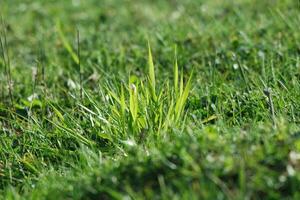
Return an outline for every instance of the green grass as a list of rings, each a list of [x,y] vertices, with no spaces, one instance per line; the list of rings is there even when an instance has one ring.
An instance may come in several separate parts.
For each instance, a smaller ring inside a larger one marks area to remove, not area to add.
[[[147,0],[143,1],[131,0],[126,1],[110,0],[67,0],[63,1],[29,0],[0,0],[0,14],[3,19],[0,28],[0,199],[205,199],[300,199],[300,80],[300,2],[296,0],[234,0]]]

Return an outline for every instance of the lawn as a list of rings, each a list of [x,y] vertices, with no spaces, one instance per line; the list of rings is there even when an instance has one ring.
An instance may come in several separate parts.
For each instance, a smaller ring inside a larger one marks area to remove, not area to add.
[[[177,199],[300,199],[300,0],[96,0],[0,0],[0,189],[0,199],[10,200],[27,199]]]

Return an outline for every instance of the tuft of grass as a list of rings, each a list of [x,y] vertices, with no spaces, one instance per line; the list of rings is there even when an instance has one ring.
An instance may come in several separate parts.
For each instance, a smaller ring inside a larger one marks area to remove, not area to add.
[[[151,49],[149,41],[148,42],[148,62],[149,76],[150,88],[152,96],[155,102],[157,99],[156,92],[156,88],[155,73],[153,60],[152,56]]]
[[[168,87],[163,87],[158,91],[159,95],[156,97],[156,92],[152,89],[156,85],[154,73],[155,73],[154,65],[149,64],[149,74],[146,82],[141,78],[134,76],[129,77],[129,83],[124,92],[124,87],[121,83],[120,90],[119,88],[116,93],[113,88],[106,87],[107,93],[106,99],[107,98],[113,101],[111,107],[111,113],[108,115],[116,120],[119,124],[123,124],[123,131],[126,131],[125,123],[134,134],[139,133],[145,130],[162,134],[161,132],[167,132],[169,127],[177,124],[182,117],[182,113],[185,107],[186,103],[191,87],[191,76],[188,80],[185,87],[183,83],[183,74],[182,74],[180,83],[182,88],[177,97],[175,87],[169,87],[169,80],[164,84]],[[153,59],[149,49],[148,63],[153,63]],[[174,71],[178,71],[178,65],[177,68],[174,67]],[[175,76],[175,80],[179,78]],[[120,134],[124,135],[125,133]]]

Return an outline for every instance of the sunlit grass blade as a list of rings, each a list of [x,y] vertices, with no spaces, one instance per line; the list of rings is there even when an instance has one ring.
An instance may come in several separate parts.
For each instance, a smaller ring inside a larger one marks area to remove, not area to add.
[[[192,73],[189,78],[183,90],[183,77],[181,77],[181,81],[180,97],[177,99],[175,109],[175,121],[178,121],[181,114],[183,110],[187,99],[191,88],[191,81],[193,74],[194,73]]]
[[[148,61],[149,79],[151,91],[153,99],[155,100],[157,99],[156,94],[155,72],[155,70],[153,60],[151,49],[151,47],[149,41],[148,42]]]

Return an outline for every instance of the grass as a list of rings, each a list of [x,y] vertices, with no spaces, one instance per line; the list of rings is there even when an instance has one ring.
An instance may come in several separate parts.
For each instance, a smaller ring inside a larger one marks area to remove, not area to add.
[[[300,199],[300,138],[299,129],[300,105],[299,60],[300,44],[300,1],[289,0],[275,1],[244,0],[228,1],[222,0],[150,1],[85,0],[41,1],[2,0],[0,4],[0,13],[3,18],[0,29],[0,199],[252,199]]]

